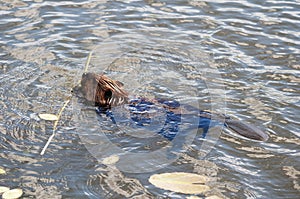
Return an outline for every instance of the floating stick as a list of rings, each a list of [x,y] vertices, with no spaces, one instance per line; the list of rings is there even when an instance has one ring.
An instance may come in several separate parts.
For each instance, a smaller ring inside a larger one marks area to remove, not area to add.
[[[87,72],[90,61],[92,56],[93,52],[91,51],[88,56],[85,66],[84,71],[84,73]]]
[[[57,120],[55,120],[53,127],[52,135],[49,138],[47,142],[43,148],[40,154],[40,155],[44,155],[45,152],[55,135],[56,133],[57,126],[63,111],[71,100],[71,96],[72,97],[71,95],[65,102],[63,106],[60,110],[57,116]],[[87,72],[92,55],[92,51],[91,51],[88,56],[85,66],[84,71],[84,73]],[[80,82],[79,80],[78,85]]]
[[[58,117],[57,120],[55,120],[53,127],[52,135],[49,138],[43,149],[40,154],[40,155],[44,155],[44,154],[46,150],[53,138],[55,136],[58,123],[63,111],[66,107],[70,101],[71,99],[71,97],[68,97],[70,98],[66,101],[65,102],[63,106],[60,110],[57,116]]]

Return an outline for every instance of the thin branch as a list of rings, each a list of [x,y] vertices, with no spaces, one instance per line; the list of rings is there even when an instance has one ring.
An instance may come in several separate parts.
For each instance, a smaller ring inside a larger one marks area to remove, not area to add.
[[[62,113],[70,101],[72,99],[69,97],[70,98],[66,101],[65,102],[63,106],[60,110],[57,116],[58,116],[57,120],[54,122],[52,134],[49,138],[43,149],[40,154],[40,155],[44,155],[45,152],[47,148],[52,140],[56,133],[57,126],[60,118],[62,114]]]
[[[87,72],[89,65],[93,52],[91,51],[88,56],[85,66],[84,71],[84,73]]]
[[[57,116],[57,120],[55,120],[53,127],[52,135],[49,138],[47,142],[41,152],[40,155],[44,155],[45,152],[55,135],[56,133],[57,126],[63,111],[71,100],[71,96],[72,97],[71,95],[65,102],[63,106],[60,110]],[[91,51],[88,56],[85,66],[84,71],[84,73],[87,72],[92,55],[92,51]],[[80,82],[79,80],[78,85]]]

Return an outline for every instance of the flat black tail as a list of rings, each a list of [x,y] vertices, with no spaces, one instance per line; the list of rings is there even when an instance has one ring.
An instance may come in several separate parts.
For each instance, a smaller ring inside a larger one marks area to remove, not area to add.
[[[255,126],[238,120],[226,119],[225,122],[225,126],[230,129],[239,134],[247,138],[260,141],[267,141],[269,137],[267,134]]]

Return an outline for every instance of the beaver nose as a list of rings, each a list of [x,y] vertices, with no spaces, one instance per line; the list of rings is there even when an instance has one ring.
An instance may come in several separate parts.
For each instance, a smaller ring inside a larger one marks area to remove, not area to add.
[[[85,72],[82,74],[82,78],[90,78],[91,77],[91,73]]]

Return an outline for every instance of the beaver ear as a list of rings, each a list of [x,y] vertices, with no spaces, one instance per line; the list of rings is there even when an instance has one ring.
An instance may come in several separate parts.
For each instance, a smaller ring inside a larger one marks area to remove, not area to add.
[[[121,87],[123,87],[125,85],[121,82],[116,80],[117,85]]]
[[[93,80],[97,82],[100,83],[103,78],[103,76],[101,75],[97,75],[92,79],[95,79]],[[104,77],[105,77],[105,76],[104,75]]]

